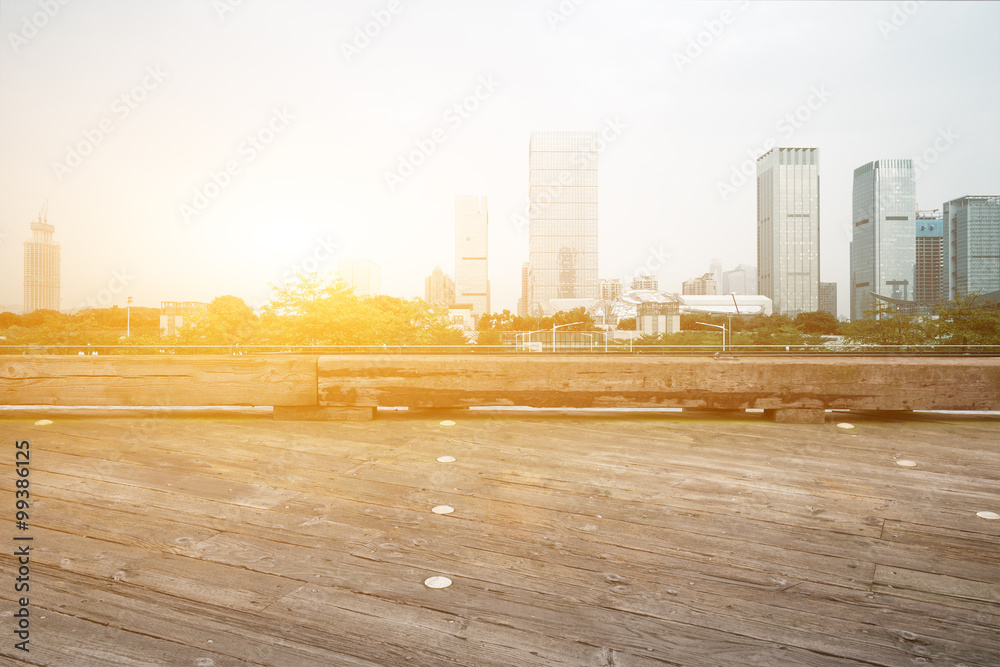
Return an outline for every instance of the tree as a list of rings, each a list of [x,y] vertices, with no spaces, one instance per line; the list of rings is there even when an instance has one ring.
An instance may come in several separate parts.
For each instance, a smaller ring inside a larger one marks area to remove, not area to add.
[[[188,344],[218,344],[227,345],[251,343],[256,337],[259,324],[259,319],[252,309],[241,298],[230,295],[213,298],[206,311],[200,318],[184,326],[180,334],[180,342]]]
[[[840,324],[836,317],[826,311],[801,312],[794,318],[794,325],[801,331],[808,334],[834,335],[838,332]]]
[[[631,317],[629,318],[624,318],[620,319],[617,325],[617,330],[628,331],[636,331],[636,317]]]
[[[952,302],[946,302],[938,305],[937,310],[938,318],[929,324],[928,328],[938,343],[945,345],[1000,345],[1000,307],[994,302],[986,300],[981,295],[971,294],[960,297]]]
[[[916,345],[934,342],[920,317],[910,314],[896,313],[891,305],[876,301],[875,307],[865,312],[865,317],[841,325],[841,331],[847,341],[854,344],[871,345]]]
[[[476,339],[476,345],[502,345],[503,343],[501,332],[494,329],[486,329],[477,332]]]

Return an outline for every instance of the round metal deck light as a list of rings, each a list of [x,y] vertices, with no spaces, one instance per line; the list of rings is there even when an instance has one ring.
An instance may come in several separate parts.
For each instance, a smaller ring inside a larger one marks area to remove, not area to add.
[[[996,520],[1000,519],[1000,515],[994,512],[986,511],[977,512],[978,517],[990,520]]]
[[[456,461],[455,457],[449,456],[445,455],[447,456],[441,456],[436,459],[438,462],[445,463],[449,463],[454,462]]]
[[[451,420],[444,420],[440,422],[441,427],[442,426],[451,426],[455,425],[455,422]]]
[[[437,514],[449,514],[454,512],[454,508],[450,506],[446,505],[440,505],[433,508],[432,511]]]
[[[44,426],[49,425],[53,423],[51,420],[46,419],[42,419],[37,421],[33,424],[36,426]]]
[[[849,429],[853,429],[855,425],[848,423],[838,423],[837,426],[838,428]]]
[[[914,461],[906,459],[901,459],[896,461],[897,466],[910,467],[916,467],[918,464]]]
[[[443,576],[434,576],[425,580],[424,583],[428,588],[439,589],[448,587],[452,584],[452,580]]]

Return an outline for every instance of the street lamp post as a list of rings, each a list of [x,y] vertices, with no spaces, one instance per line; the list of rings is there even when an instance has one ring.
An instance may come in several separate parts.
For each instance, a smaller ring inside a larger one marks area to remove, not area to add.
[[[722,330],[723,337],[722,340],[722,352],[726,351],[726,325],[718,325],[707,323],[701,322],[697,322],[697,324],[718,328]]]
[[[576,325],[577,324],[583,324],[583,322],[575,322],[566,324],[558,325],[553,325],[552,331],[553,335],[553,352],[557,351],[556,350],[556,330],[559,328]]]

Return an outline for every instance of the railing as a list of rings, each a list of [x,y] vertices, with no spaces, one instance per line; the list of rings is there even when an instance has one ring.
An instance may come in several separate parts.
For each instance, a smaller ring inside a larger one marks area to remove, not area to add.
[[[934,344],[881,345],[861,344],[728,345],[724,352],[719,345],[642,345],[617,342],[612,344],[557,343],[554,350],[551,343],[535,349],[513,345],[122,345],[87,345],[11,344],[0,345],[0,354],[31,355],[231,355],[236,356],[266,354],[357,354],[361,355],[394,354],[450,355],[456,354],[519,355],[560,354],[631,355],[741,356],[817,355],[862,356],[1000,356],[1000,345]]]

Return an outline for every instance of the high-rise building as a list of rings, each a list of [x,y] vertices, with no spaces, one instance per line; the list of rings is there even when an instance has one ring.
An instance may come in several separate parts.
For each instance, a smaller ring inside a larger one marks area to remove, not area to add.
[[[555,299],[599,299],[598,258],[598,201],[597,196],[598,174],[598,134],[594,132],[532,132],[529,145],[529,257],[530,271],[528,313],[535,316],[552,314],[557,308],[550,302]]]
[[[658,290],[658,280],[656,276],[646,273],[639,273],[633,277],[630,287],[631,290]]]
[[[54,226],[47,223],[47,203],[36,220],[30,223],[33,239],[24,242],[23,309],[25,314],[41,309],[60,310],[60,245],[53,240]]]
[[[819,287],[819,305],[818,310],[828,312],[836,318],[838,318],[837,287],[837,282],[820,282]]]
[[[529,284],[530,280],[530,263],[524,262],[521,268],[521,293],[517,305],[517,315],[520,317],[528,317]]]
[[[432,304],[437,304],[450,305],[455,303],[455,284],[447,274],[437,265],[430,276],[425,277],[425,302]]]
[[[757,267],[744,264],[739,264],[732,270],[723,273],[722,282],[722,294],[753,295],[758,295],[757,280]]]
[[[1000,289],[1000,195],[970,195],[944,203],[942,213],[944,229],[944,274],[945,298],[952,300],[967,294],[986,294]]]
[[[774,313],[793,316],[801,312],[817,311],[820,268],[820,225],[819,148],[773,148],[757,160],[757,227],[758,287],[760,294],[772,299]]]
[[[337,275],[348,284],[354,288],[354,293],[359,296],[379,294],[381,289],[380,280],[380,266],[373,261],[362,259],[343,259],[338,261]]]
[[[710,272],[714,275],[715,283],[717,289],[721,288],[723,281],[723,276],[722,263],[720,259],[715,258],[710,261]]]
[[[687,295],[716,295],[716,290],[715,275],[710,272],[698,277],[692,278],[683,282],[682,289],[682,294]]]
[[[487,196],[461,195],[455,197],[455,302],[471,304],[474,317],[490,313],[490,290],[488,276],[488,219]]]
[[[944,246],[943,221],[938,211],[925,213],[917,212],[915,239],[915,266],[914,299],[918,306],[932,306],[942,299],[942,285],[944,278]]]
[[[911,302],[914,296],[916,189],[915,173],[911,159],[884,159],[871,162],[854,170],[853,193],[853,220],[851,250],[851,320],[862,318],[874,305],[873,294]]]
[[[600,299],[606,302],[613,302],[618,300],[621,296],[623,292],[623,286],[620,279],[600,279]]]

